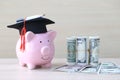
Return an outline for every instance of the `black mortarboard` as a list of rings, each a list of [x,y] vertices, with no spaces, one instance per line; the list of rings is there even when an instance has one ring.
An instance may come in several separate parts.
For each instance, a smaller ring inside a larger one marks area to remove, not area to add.
[[[36,34],[39,33],[43,33],[47,32],[47,30],[46,25],[55,23],[49,19],[45,18],[42,16],[37,15],[35,16],[28,17],[24,19],[21,19],[17,20],[15,24],[9,25],[6,27],[10,28],[14,28],[19,30],[19,31],[21,35],[21,31],[24,26],[25,26],[26,30],[26,32],[29,31],[31,31]],[[25,21],[25,25],[24,23]]]

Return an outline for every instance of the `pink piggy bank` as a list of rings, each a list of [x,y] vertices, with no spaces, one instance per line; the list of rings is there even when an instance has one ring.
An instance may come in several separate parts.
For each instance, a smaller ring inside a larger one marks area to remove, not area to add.
[[[30,31],[26,32],[25,37],[25,50],[23,53],[20,49],[20,47],[21,39],[18,40],[16,47],[16,53],[19,60],[20,65],[25,66],[29,67],[27,68],[29,69],[33,69],[37,67],[37,66],[44,67],[51,67],[51,62],[54,56],[55,49],[54,48],[54,44],[53,42],[56,36],[56,32],[51,30],[45,33],[35,34],[34,33]]]

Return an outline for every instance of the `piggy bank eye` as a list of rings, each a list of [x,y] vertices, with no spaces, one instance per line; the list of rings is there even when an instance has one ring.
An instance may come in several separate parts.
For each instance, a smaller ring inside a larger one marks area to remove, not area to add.
[[[49,43],[49,40],[48,41]]]
[[[39,42],[42,43],[42,41]]]

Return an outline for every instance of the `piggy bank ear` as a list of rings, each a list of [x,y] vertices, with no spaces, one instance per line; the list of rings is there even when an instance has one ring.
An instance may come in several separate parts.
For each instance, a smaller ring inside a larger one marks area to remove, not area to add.
[[[56,35],[56,31],[51,30],[47,32],[48,36],[53,40],[55,39]]]
[[[35,34],[33,32],[29,31],[25,34],[25,38],[28,43],[30,41],[34,38]]]

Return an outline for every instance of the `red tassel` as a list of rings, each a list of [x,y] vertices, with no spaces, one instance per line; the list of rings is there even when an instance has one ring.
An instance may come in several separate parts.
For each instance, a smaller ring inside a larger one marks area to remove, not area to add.
[[[26,23],[24,19],[24,24],[22,29],[21,32],[21,36],[20,34],[21,41],[20,50],[23,51],[25,50],[25,39],[26,27]]]

